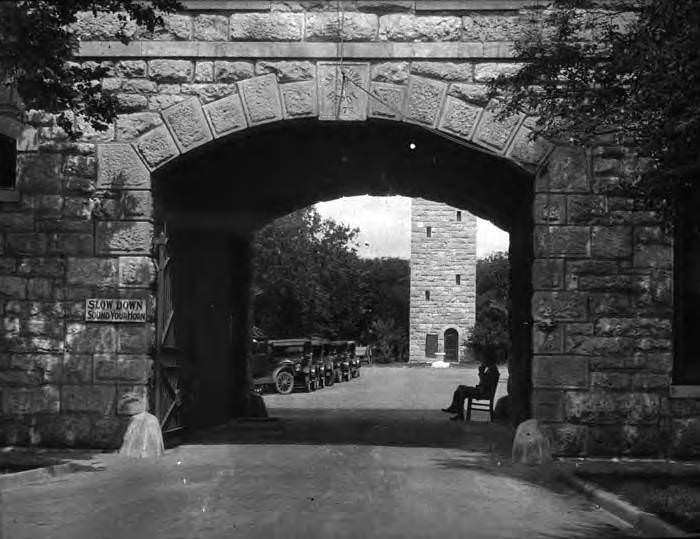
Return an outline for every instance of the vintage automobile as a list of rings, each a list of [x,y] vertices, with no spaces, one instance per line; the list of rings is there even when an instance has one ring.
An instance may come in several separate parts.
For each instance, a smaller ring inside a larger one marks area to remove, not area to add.
[[[317,387],[317,375],[316,368],[312,363],[311,339],[279,339],[266,341],[264,345],[253,340],[253,368],[254,383],[256,387],[273,386],[279,394],[290,394],[296,387],[309,392]]]
[[[372,349],[371,345],[363,346],[358,345],[356,348],[356,356],[360,361],[361,364],[365,363],[371,366],[372,362]]]
[[[347,354],[350,366],[350,374],[352,378],[356,378],[360,376],[360,372],[361,362],[360,358],[356,354],[356,345],[355,341],[347,341]]]
[[[353,341],[338,340],[329,342],[335,355],[334,360],[336,381],[348,381],[351,379],[350,350],[348,343]]]
[[[326,355],[327,341],[324,339],[317,337],[311,337],[312,363],[316,367],[315,389],[324,388],[327,384],[327,376],[326,371],[328,367]]]
[[[321,373],[323,374],[322,378],[321,387],[332,386],[335,382],[335,367],[331,351],[330,342],[326,339],[316,337],[312,339],[313,345],[314,362],[322,365]]]

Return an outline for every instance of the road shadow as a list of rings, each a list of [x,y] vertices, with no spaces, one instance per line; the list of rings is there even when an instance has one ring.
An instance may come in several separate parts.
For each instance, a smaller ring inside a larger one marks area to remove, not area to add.
[[[377,409],[318,409],[287,409],[274,411],[274,421],[264,422],[251,422],[233,421],[223,426],[191,432],[185,442],[197,444],[305,444],[319,445],[338,444],[445,448],[453,448],[502,455],[509,455],[514,431],[510,425],[483,421],[449,421],[449,415],[433,410]]]

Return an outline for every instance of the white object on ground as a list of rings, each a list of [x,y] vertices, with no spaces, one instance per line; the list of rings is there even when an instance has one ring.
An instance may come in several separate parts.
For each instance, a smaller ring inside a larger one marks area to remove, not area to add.
[[[451,365],[449,364],[451,363],[440,360],[434,362],[430,365],[434,368],[447,368]]]
[[[164,446],[162,433],[158,419],[153,415],[147,412],[142,412],[131,417],[130,423],[124,436],[123,443],[118,454],[125,456],[137,458],[143,458],[158,457],[164,455]]]

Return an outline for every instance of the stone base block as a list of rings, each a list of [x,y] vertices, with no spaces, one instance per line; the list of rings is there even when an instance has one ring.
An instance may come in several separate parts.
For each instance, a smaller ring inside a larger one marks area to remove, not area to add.
[[[119,452],[120,455],[136,458],[149,458],[162,456],[164,453],[164,445],[162,433],[158,419],[145,411],[132,417]]]

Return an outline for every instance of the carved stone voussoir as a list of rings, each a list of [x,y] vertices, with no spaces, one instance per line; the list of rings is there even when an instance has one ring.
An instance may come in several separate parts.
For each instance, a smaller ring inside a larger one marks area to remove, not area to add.
[[[250,126],[263,124],[280,120],[283,118],[281,101],[276,75],[272,74],[267,74],[238,82],[240,92]]]
[[[220,137],[227,134],[247,128],[247,122],[241,99],[239,94],[233,94],[203,106],[204,112],[209,120],[215,137]]]
[[[403,116],[403,109],[406,93],[406,87],[394,84],[378,82],[372,82],[370,90],[369,105],[368,116],[374,118],[379,118],[400,120]]]
[[[280,85],[280,90],[282,98],[284,117],[288,119],[317,116],[317,105],[316,82],[312,81],[292,82]]]
[[[140,154],[147,166],[151,171],[156,169],[179,155],[179,151],[175,142],[169,132],[167,128],[163,125],[152,130],[145,134],[132,144],[139,154]]]
[[[533,164],[538,164],[543,161],[553,147],[553,145],[541,137],[533,139],[531,137],[532,130],[523,124],[518,130],[507,152],[507,157],[524,163]]]
[[[501,120],[497,119],[498,114],[498,110],[493,107],[487,107],[484,111],[482,115],[473,138],[474,142],[498,153],[504,153],[515,130],[524,116],[519,114],[509,116]]]
[[[317,75],[319,106],[319,120],[364,121],[367,116],[367,110],[369,86],[369,76],[370,68],[369,63],[346,63],[342,64],[334,62],[318,62]]]
[[[436,126],[440,113],[441,107],[447,91],[447,84],[443,82],[416,76],[409,77],[408,92],[405,108],[405,121],[434,128]]]
[[[439,126],[440,130],[456,135],[466,140],[470,140],[473,135],[481,113],[483,108],[470,104],[451,96],[447,96]]]
[[[194,97],[165,109],[162,113],[164,119],[174,136],[175,141],[180,151],[184,153],[213,139],[198,98]]]

